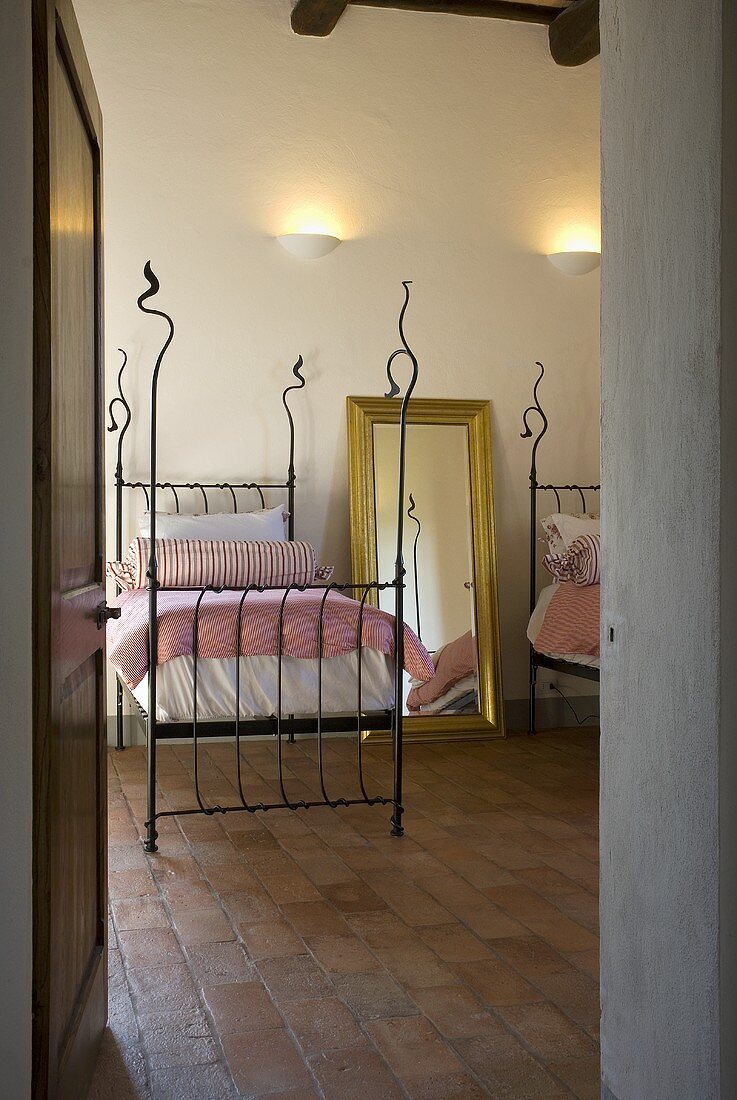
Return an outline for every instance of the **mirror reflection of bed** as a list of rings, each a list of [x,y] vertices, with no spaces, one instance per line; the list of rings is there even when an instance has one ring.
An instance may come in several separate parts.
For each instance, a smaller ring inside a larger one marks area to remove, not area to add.
[[[424,682],[404,678],[403,703],[408,738],[424,738],[504,735],[499,647],[489,402],[423,398],[411,400],[408,416],[404,505],[403,555],[405,570],[404,618],[433,656],[436,675]],[[395,405],[387,399],[349,397],[348,404],[349,473],[351,490],[351,537],[354,581],[392,575],[396,554],[398,479],[398,425]],[[378,605],[389,611],[388,593],[380,592]]]
[[[404,713],[429,715],[478,713],[478,679],[473,571],[473,546],[467,427],[463,425],[410,424],[407,435],[407,507],[404,531],[404,556],[407,570],[405,616],[434,658],[437,669],[442,664],[440,681],[432,684],[405,680]],[[373,431],[377,555],[379,575],[390,575],[396,553],[396,525],[398,424],[374,424]],[[389,593],[380,593],[380,607],[389,611]]]

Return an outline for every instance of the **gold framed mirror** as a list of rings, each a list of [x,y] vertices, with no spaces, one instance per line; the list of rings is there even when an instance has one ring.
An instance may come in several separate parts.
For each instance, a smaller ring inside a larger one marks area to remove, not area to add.
[[[403,548],[406,573],[405,620],[436,658],[436,678],[424,685],[405,680],[404,705],[406,741],[422,741],[501,737],[505,734],[499,634],[496,549],[493,497],[490,402],[413,398],[408,410],[405,518]],[[352,570],[354,583],[391,579],[394,573],[400,403],[386,398],[347,397],[348,447]],[[387,611],[394,611],[391,594],[379,593],[376,602]],[[387,740],[387,735],[370,733],[368,740]]]

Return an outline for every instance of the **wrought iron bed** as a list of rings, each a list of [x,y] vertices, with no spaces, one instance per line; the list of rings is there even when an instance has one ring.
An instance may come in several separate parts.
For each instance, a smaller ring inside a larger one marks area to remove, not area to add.
[[[301,355],[292,369],[296,382],[286,387],[281,396],[289,427],[289,455],[286,480],[265,482],[175,482],[158,480],[157,436],[159,372],[176,330],[171,316],[149,304],[161,288],[149,260],[143,268],[147,286],[136,302],[141,311],[166,321],[168,332],[152,369],[150,397],[150,475],[148,481],[125,479],[122,446],[133,415],[122,386],[127,359],[125,351],[117,380],[118,394],[109,402],[110,432],[118,431],[115,476],[115,548],[119,560],[123,552],[124,491],[142,491],[150,517],[150,551],[146,573],[148,597],[148,706],[144,711],[116,671],[116,746],[124,749],[124,697],[127,692],[145,724],[147,755],[147,810],[143,848],[148,852],[158,851],[156,823],[162,818],[202,813],[208,815],[242,812],[255,813],[281,808],[294,810],[322,806],[378,805],[391,807],[391,836],[403,836],[403,749],[404,585],[403,537],[407,408],[418,378],[419,364],[404,334],[404,321],[410,298],[410,281],[403,282],[404,298],[398,321],[400,347],[391,354],[385,367],[389,383],[388,398],[401,397],[396,559],[393,579],[385,582],[239,587],[207,585],[197,589],[193,633],[193,688],[191,721],[165,722],[157,717],[158,593],[184,590],[161,585],[157,577],[156,541],[156,511],[159,491],[169,490],[178,514],[182,490],[197,490],[201,495],[206,514],[209,509],[208,491],[225,490],[237,512],[239,491],[255,491],[264,507],[266,490],[286,492],[288,513],[288,540],[295,540],[295,426],[287,395],[306,386]],[[207,593],[240,592],[235,667],[235,702],[233,719],[213,720],[198,718],[198,677],[197,641],[200,606]],[[283,591],[279,618],[275,715],[242,719],[240,702],[241,614],[249,592]],[[319,610],[318,637],[318,708],[315,716],[300,717],[282,714],[283,615],[289,592],[309,589],[323,589]],[[353,715],[323,714],[322,654],[323,616],[329,593],[349,593],[358,604],[357,633],[356,709]],[[386,590],[394,591],[393,654],[393,707],[375,712],[362,710],[362,632],[365,604],[371,593]],[[197,807],[157,810],[157,742],[192,736],[194,787]],[[234,737],[238,800],[232,805],[207,805],[199,786],[198,752],[201,738]],[[271,802],[247,802],[241,779],[241,738],[268,734],[276,738],[277,787],[282,799]],[[310,732],[316,735],[320,798],[290,800],[285,787],[282,742]],[[323,762],[323,735],[355,731],[359,798],[329,798]],[[391,796],[367,793],[363,769],[362,740],[366,731],[389,730],[392,738],[393,788]],[[392,366],[399,357],[408,359],[411,373],[403,394],[393,375]],[[104,617],[120,617],[120,608],[110,607]],[[115,418],[116,407],[122,409],[120,425]]]
[[[558,511],[563,512],[561,493],[575,494],[584,512],[588,511],[586,494],[600,492],[600,484],[590,485],[566,484],[545,484],[538,481],[537,466],[537,453],[540,443],[548,430],[549,422],[539,400],[538,390],[545,373],[544,365],[538,361],[539,373],[533,388],[533,402],[523,413],[524,429],[521,433],[521,438],[533,438],[533,432],[528,419],[530,414],[537,413],[540,419],[540,428],[533,440],[529,478],[530,500],[530,616],[534,613],[538,598],[538,494],[550,492],[554,495]],[[536,734],[536,693],[538,668],[543,668],[596,682],[600,679],[599,668],[592,667],[554,658],[538,652],[531,643],[530,648],[529,704],[529,734]]]

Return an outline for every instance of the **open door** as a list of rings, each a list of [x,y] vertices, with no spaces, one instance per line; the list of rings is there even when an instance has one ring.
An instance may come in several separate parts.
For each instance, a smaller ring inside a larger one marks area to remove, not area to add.
[[[103,427],[101,113],[70,0],[33,0],[34,160],[34,897],[33,1096],[81,1100],[87,1093],[107,1012],[104,629]]]

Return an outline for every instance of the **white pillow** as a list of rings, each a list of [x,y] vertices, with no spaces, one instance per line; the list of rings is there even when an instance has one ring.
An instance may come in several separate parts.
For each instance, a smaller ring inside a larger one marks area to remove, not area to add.
[[[198,514],[156,512],[156,539],[168,539],[216,541],[285,541],[284,509],[280,507],[251,512]],[[139,524],[139,536],[145,538],[150,537],[150,512],[144,512]]]
[[[541,523],[552,554],[556,555],[568,553],[574,540],[582,535],[600,535],[600,516],[591,513],[583,514],[574,514],[556,513],[544,518]]]

